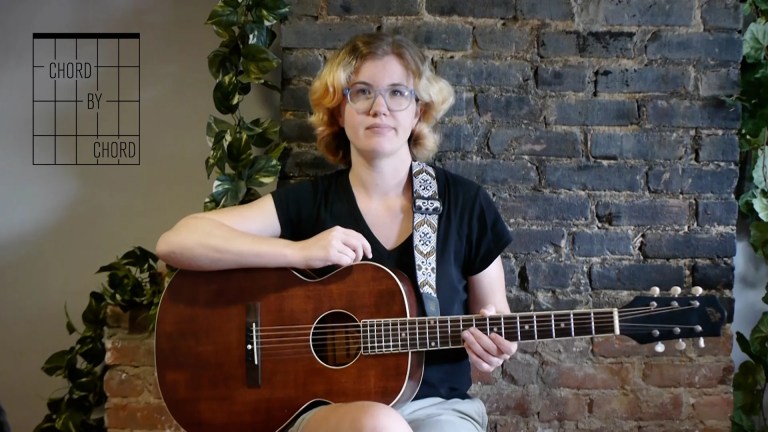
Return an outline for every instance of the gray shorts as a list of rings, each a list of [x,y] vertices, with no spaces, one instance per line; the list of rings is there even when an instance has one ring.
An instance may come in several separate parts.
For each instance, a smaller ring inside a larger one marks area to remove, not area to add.
[[[398,410],[408,423],[414,432],[486,432],[488,420],[485,404],[478,398],[464,399],[452,399],[446,400],[441,398],[433,397],[413,401]],[[311,410],[300,417],[286,432],[301,432],[304,424],[315,411]]]

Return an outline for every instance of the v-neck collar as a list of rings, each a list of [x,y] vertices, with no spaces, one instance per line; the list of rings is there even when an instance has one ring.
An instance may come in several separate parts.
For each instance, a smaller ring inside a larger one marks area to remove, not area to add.
[[[395,253],[397,250],[406,245],[411,241],[413,234],[413,229],[410,233],[403,241],[391,249],[387,249],[373,232],[365,219],[356,200],[349,176],[349,170],[347,170],[345,175],[342,176],[342,189],[346,195],[345,199],[350,203],[349,208],[353,211],[355,220],[357,219],[358,224],[364,231],[362,234],[372,243],[372,247],[390,254]]]

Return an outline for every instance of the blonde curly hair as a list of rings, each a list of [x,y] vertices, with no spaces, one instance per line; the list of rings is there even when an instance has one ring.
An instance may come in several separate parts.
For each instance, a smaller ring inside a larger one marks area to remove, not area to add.
[[[398,58],[408,73],[413,77],[420,118],[408,140],[411,153],[415,160],[424,161],[429,159],[438,151],[439,137],[433,129],[434,124],[443,116],[454,102],[454,90],[448,82],[434,73],[428,59],[414,43],[405,37],[383,33],[370,33],[356,36],[351,39],[329,58],[310,86],[309,96],[313,113],[309,119],[315,130],[317,144],[320,152],[332,163],[349,166],[351,162],[349,139],[339,123],[340,107],[344,99],[343,90],[362,64],[369,59],[378,59],[391,55]]]

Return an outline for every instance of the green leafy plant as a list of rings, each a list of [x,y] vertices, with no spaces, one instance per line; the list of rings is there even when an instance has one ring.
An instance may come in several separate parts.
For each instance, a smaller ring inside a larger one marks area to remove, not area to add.
[[[240,111],[240,104],[255,84],[280,92],[279,88],[266,77],[279,66],[279,60],[269,49],[277,36],[271,27],[287,18],[290,8],[284,0],[221,0],[212,10],[206,22],[223,41],[208,55],[208,68],[216,83],[213,90],[213,101],[218,112],[230,118],[226,119],[211,115],[207,123],[206,134],[211,150],[205,162],[207,177],[216,174],[213,191],[205,200],[204,209],[208,210],[245,203],[261,197],[260,189],[274,183],[280,171],[279,157],[285,147],[279,140],[279,122],[260,119],[246,120]],[[66,328],[70,335],[77,333],[79,337],[70,348],[55,352],[45,362],[42,369],[49,376],[63,378],[67,385],[47,402],[48,412],[33,432],[52,432],[56,431],[79,432],[106,431],[102,410],[107,399],[103,386],[106,349],[104,342],[107,309],[111,304],[125,311],[147,311],[144,320],[152,331],[162,292],[171,273],[162,271],[156,255],[142,247],[135,247],[113,262],[101,267],[97,273],[107,273],[107,281],[100,291],[91,291],[88,305],[81,315],[83,330],[78,330],[65,307]]]
[[[749,175],[744,190],[739,199],[739,207],[742,214],[749,222],[750,243],[756,253],[768,261],[768,157],[765,152],[768,136],[768,0],[747,0],[744,6],[746,14],[754,18],[745,32],[743,42],[743,57],[741,65],[741,90],[738,99],[742,109],[742,121],[739,136],[743,167]],[[766,379],[768,372],[768,314],[764,312],[747,337],[739,331],[735,336],[740,350],[749,357],[739,367],[733,379],[734,407],[732,419],[732,431],[765,431],[768,425],[764,402],[767,388]],[[768,305],[768,286],[766,286],[766,294],[761,300]]]
[[[78,330],[65,307],[66,329],[70,335],[77,334],[78,338],[70,348],[54,352],[45,362],[42,369],[48,376],[64,378],[67,387],[47,401],[48,412],[43,420],[33,431],[37,432],[60,431],[86,432],[106,430],[101,412],[106,399],[103,387],[103,380],[106,369],[104,363],[106,351],[104,340],[107,307],[112,304],[124,311],[137,310],[146,310],[148,324],[153,327],[158,304],[168,273],[159,269],[157,256],[141,247],[135,247],[114,261],[98,269],[97,273],[107,273],[107,281],[100,290],[91,292],[87,306],[81,315],[83,330]]]
[[[240,105],[245,95],[249,94],[254,83],[279,92],[279,87],[265,78],[279,66],[279,60],[269,49],[277,36],[270,26],[286,20],[290,8],[284,0],[221,0],[210,14],[206,23],[212,26],[215,32],[222,40],[218,47],[208,55],[209,72],[217,80],[213,92],[214,105],[220,114],[231,116],[227,119],[211,115],[208,121],[206,132],[211,151],[205,162],[208,179],[215,172],[216,176],[213,191],[204,202],[205,211],[249,202],[261,197],[260,189],[274,182],[280,170],[278,159],[285,146],[279,139],[279,123],[272,120],[255,119],[249,121],[241,114]]]

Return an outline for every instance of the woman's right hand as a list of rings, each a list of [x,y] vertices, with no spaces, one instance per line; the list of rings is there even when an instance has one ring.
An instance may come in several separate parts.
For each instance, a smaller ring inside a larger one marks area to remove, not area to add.
[[[356,231],[338,226],[334,226],[306,240],[296,242],[297,252],[299,256],[303,257],[304,268],[319,268],[331,265],[344,266],[359,262],[365,257],[369,259],[372,257],[371,246],[365,237]]]

